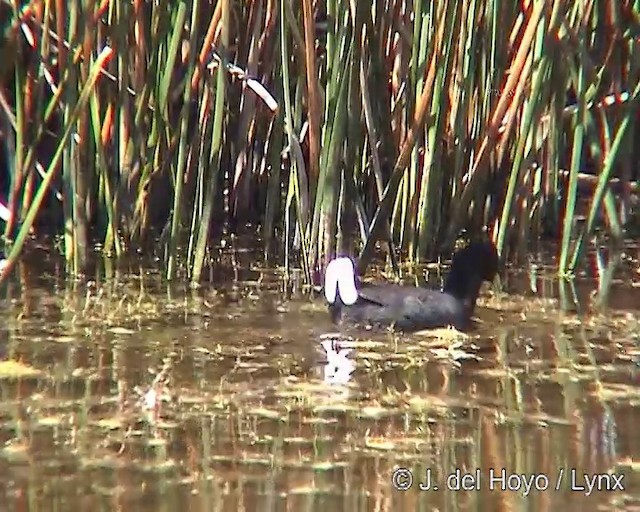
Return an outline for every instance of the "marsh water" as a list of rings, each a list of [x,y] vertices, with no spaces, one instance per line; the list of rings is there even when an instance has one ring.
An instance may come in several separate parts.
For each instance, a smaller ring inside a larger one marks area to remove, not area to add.
[[[565,287],[554,278],[553,263],[545,254],[505,274],[502,291],[484,289],[476,314],[476,327],[466,335],[449,330],[409,335],[338,329],[330,323],[321,295],[305,290],[297,273],[287,280],[282,270],[255,263],[261,259],[249,250],[223,253],[200,288],[164,283],[154,265],[132,264],[118,268],[101,262],[85,281],[64,280],[58,262],[44,253],[26,258],[0,292],[0,510],[139,510],[143,511],[278,510],[527,510],[602,511],[640,508],[640,357],[638,248],[628,246],[609,291],[607,308],[598,307],[593,268]],[[430,270],[432,285],[437,283],[437,272]]]

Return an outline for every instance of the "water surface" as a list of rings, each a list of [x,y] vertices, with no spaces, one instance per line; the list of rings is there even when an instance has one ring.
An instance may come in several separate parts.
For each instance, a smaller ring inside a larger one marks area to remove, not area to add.
[[[559,283],[542,267],[534,277],[526,268],[509,271],[504,283],[509,294],[485,290],[477,312],[477,328],[467,337],[442,330],[434,334],[397,335],[389,332],[343,331],[333,338],[332,368],[321,342],[337,330],[329,321],[321,296],[310,294],[295,280],[285,282],[282,271],[255,266],[255,254],[222,258],[200,289],[165,284],[149,266],[96,269],[88,281],[64,281],[55,264],[40,257],[24,262],[0,294],[0,510],[267,510],[562,510],[567,511],[614,510],[640,506],[640,405],[637,252],[630,248],[611,289],[609,309],[598,311],[590,307],[597,284],[587,276],[576,279],[577,312],[561,312]],[[431,489],[419,488],[430,477]]]

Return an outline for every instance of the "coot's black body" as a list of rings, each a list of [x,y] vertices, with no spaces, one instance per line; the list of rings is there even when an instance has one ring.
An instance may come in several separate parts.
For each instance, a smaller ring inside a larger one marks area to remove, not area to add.
[[[454,254],[450,271],[442,291],[395,284],[384,284],[356,286],[353,263],[345,258],[334,260],[329,264],[325,278],[325,292],[329,305],[329,309],[334,322],[381,327],[390,327],[407,332],[449,326],[453,326],[459,330],[465,330],[469,325],[483,281],[493,281],[498,269],[498,256],[495,246],[489,242],[475,242]]]

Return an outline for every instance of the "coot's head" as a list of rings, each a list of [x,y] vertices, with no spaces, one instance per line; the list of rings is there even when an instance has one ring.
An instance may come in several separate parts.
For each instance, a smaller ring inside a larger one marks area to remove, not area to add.
[[[346,257],[338,257],[328,263],[325,273],[324,291],[328,304],[343,304],[348,306],[352,305],[357,301],[358,293],[356,286],[355,269],[354,265],[351,259]]]

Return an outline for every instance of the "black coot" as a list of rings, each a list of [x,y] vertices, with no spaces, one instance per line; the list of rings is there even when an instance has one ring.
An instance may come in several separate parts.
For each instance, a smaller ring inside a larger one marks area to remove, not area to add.
[[[334,322],[381,327],[392,327],[406,332],[450,326],[462,330],[468,327],[483,281],[493,281],[498,269],[498,256],[495,246],[490,242],[474,242],[454,254],[450,271],[442,291],[395,284],[385,284],[357,286],[354,265],[351,259],[343,257],[332,260],[327,267],[325,275],[325,296],[329,303],[329,309]]]

